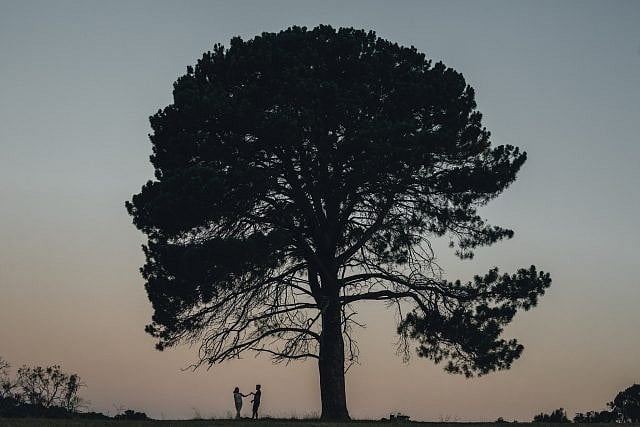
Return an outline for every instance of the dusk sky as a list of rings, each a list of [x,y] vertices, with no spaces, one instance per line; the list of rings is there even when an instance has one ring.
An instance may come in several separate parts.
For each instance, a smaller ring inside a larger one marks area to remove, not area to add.
[[[367,328],[357,331],[362,358],[347,374],[347,401],[352,418],[380,418],[398,410],[417,420],[492,421],[499,417],[529,421],[538,412],[564,407],[569,414],[602,408],[621,390],[640,381],[640,283],[638,273],[640,190],[640,1],[188,1],[0,1],[0,356],[14,366],[60,364],[65,371],[78,373],[88,386],[81,391],[93,410],[114,414],[118,408],[132,408],[156,418],[227,417],[233,412],[232,390],[236,386],[248,393],[258,382],[263,386],[262,413],[270,416],[319,415],[320,403],[316,361],[273,366],[268,358],[252,356],[194,372],[181,370],[195,360],[196,350],[185,347],[158,352],[144,328],[153,313],[140,274],[144,237],[134,226],[123,205],[152,175],[149,115],[171,103],[172,83],[205,52],[237,35],[247,39],[266,31],[275,32],[293,25],[314,27],[320,24],[375,30],[379,36],[419,50],[461,72],[476,91],[476,100],[494,144],[517,144],[529,156],[515,183],[481,212],[490,222],[516,230],[514,238],[477,251],[473,261],[459,261],[443,241],[435,245],[447,278],[468,280],[496,265],[506,273],[532,264],[552,274],[553,284],[536,309],[518,315],[504,336],[518,338],[526,349],[510,370],[472,379],[448,374],[430,361],[413,357],[407,365],[395,353],[395,314],[380,303],[357,307]]]

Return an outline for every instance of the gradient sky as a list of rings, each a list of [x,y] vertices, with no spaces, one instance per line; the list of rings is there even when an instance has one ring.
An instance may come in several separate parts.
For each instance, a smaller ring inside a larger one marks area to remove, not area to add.
[[[257,383],[263,384],[263,413],[276,416],[319,414],[318,369],[313,361],[282,366],[251,356],[195,373],[181,371],[195,356],[188,347],[158,353],[143,329],[152,314],[138,269],[143,264],[143,235],[132,226],[123,204],[151,176],[148,116],[171,102],[172,82],[206,51],[238,34],[244,38],[294,25],[328,24],[376,30],[379,36],[411,46],[461,72],[476,91],[478,105],[495,144],[516,144],[528,152],[530,158],[511,188],[483,210],[489,221],[515,229],[514,239],[477,251],[474,261],[458,261],[443,244],[438,257],[449,278],[468,279],[497,265],[505,272],[533,264],[552,273],[553,285],[536,309],[518,316],[505,335],[519,338],[526,350],[511,370],[476,379],[448,375],[430,361],[414,358],[406,365],[394,354],[394,314],[375,304],[359,307],[367,328],[358,332],[362,362],[347,373],[347,400],[352,417],[379,418],[397,410],[421,420],[461,420],[530,419],[537,413],[563,407],[570,413],[601,409],[622,389],[640,380],[640,288],[637,272],[640,231],[637,220],[640,207],[639,129],[640,117],[640,1],[435,1],[268,1],[175,1],[0,1],[0,355],[13,364],[61,364],[65,370],[79,373],[88,386],[82,392],[93,410],[115,413],[117,407],[130,407],[158,418],[230,416],[233,405],[231,391],[237,384],[245,393]]]

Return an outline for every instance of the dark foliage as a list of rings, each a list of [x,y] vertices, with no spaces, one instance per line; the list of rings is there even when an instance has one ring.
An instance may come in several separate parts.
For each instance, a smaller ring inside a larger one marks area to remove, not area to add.
[[[19,399],[12,397],[0,398],[0,418],[49,418],[53,419],[68,418],[75,417],[76,413],[59,406],[44,406],[40,404],[35,404],[27,403]]]
[[[541,413],[534,417],[533,422],[557,423],[568,423],[570,422],[564,409],[560,408],[553,411],[549,414]]]
[[[0,418],[35,418],[58,419],[72,419],[104,420],[112,418],[99,412],[80,412],[74,411],[58,406],[43,407],[45,406],[26,403],[19,398],[11,397],[0,397]]]
[[[609,405],[614,413],[618,416],[621,421],[626,422],[631,422],[636,423],[640,422],[640,384],[635,384],[618,393],[613,401],[609,403]]]
[[[573,420],[576,423],[610,423],[614,422],[619,418],[615,412],[603,410],[604,411],[591,411],[584,413],[577,413]]]
[[[24,402],[37,407],[49,408],[56,407],[63,408],[72,413],[77,411],[83,401],[78,394],[79,389],[82,385],[80,378],[77,374],[67,374],[57,365],[47,367],[42,367],[38,366],[34,367],[23,366],[17,370],[17,378],[15,384],[17,391],[16,395],[20,397]]]
[[[15,378],[10,377],[10,365],[0,357],[0,418],[32,417],[37,418],[68,418],[80,416],[78,409],[84,404],[84,400],[78,394],[80,387],[84,386],[77,374],[69,374],[65,372],[57,365],[46,367],[37,366],[33,367],[23,366],[17,370]]]
[[[121,420],[151,420],[151,418],[147,417],[146,413],[142,412],[139,412],[129,409],[125,411],[121,414],[116,415],[115,414],[114,419]]]
[[[15,383],[10,377],[10,364],[1,357],[0,358],[0,398],[8,398],[13,396],[13,391],[15,387]]]
[[[0,397],[0,418],[9,418],[16,417],[17,412],[17,408],[20,404],[19,400],[13,397]]]
[[[235,38],[228,49],[218,44],[174,83],[173,103],[151,117],[154,176],[126,205],[135,225],[148,236],[142,272],[154,313],[147,332],[156,337],[158,350],[181,343],[200,343],[200,359],[194,366],[222,362],[248,350],[270,354],[278,361],[312,357],[319,359],[323,418],[348,418],[344,395],[344,368],[359,356],[351,327],[358,325],[353,306],[361,301],[382,301],[399,310],[400,347],[406,356],[409,340],[416,340],[418,356],[446,362],[446,370],[470,376],[508,368],[523,350],[519,343],[499,337],[518,309],[529,310],[551,283],[549,275],[532,266],[510,275],[493,270],[468,282],[444,280],[431,249],[431,238],[447,237],[460,258],[471,258],[474,249],[512,237],[513,231],[485,223],[476,210],[508,188],[527,156],[512,145],[491,146],[489,132],[482,126],[472,90],[460,73],[425,58],[424,54],[377,37],[373,32],[321,26],[312,30],[296,27],[277,33],[266,33],[247,41]]]

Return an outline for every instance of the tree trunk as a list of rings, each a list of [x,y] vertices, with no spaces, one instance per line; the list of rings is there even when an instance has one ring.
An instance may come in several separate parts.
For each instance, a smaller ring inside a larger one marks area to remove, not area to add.
[[[344,371],[344,344],[341,323],[341,307],[337,297],[330,298],[323,309],[322,320],[322,327],[319,356],[319,369],[322,411],[321,419],[334,421],[350,419],[346,404],[345,378]]]

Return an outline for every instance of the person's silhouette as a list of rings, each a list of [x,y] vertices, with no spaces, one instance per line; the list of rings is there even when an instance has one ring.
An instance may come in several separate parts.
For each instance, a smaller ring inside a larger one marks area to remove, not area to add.
[[[261,385],[257,384],[259,385],[256,385],[256,391],[252,393],[254,397],[252,401],[253,405],[252,410],[252,419],[257,419],[258,417],[258,410],[260,405],[261,393]]]
[[[238,387],[235,387],[234,391],[233,392],[234,400],[236,411],[236,419],[240,419],[241,417],[240,412],[242,408],[242,402],[243,404],[242,398],[245,397],[249,396],[249,394],[245,395],[240,392]]]

